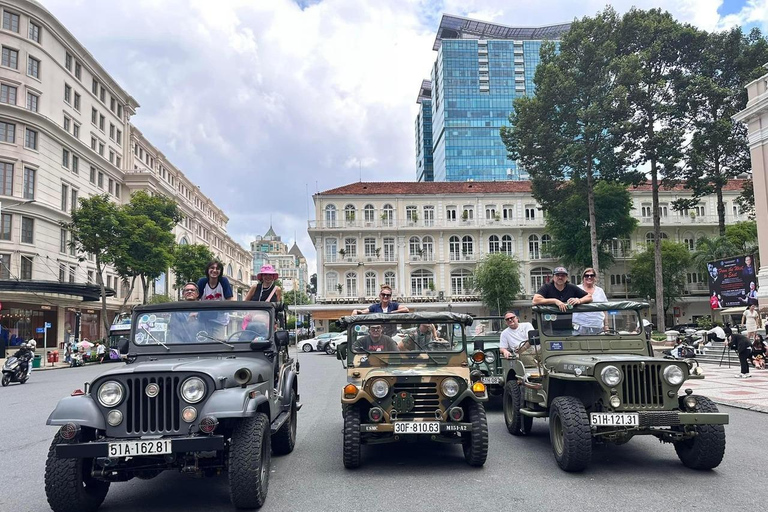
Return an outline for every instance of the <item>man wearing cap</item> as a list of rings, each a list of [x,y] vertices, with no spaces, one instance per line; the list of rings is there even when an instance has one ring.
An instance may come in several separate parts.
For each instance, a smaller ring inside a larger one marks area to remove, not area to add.
[[[559,308],[561,312],[566,312],[570,306],[585,304],[592,302],[592,295],[567,281],[568,273],[564,267],[559,266],[554,269],[554,278],[549,282],[543,285],[534,295],[532,305],[555,305]]]
[[[381,325],[371,325],[368,329],[368,335],[358,338],[355,342],[353,348],[358,350],[369,351],[369,352],[378,351],[397,352],[398,348],[397,343],[390,337],[384,334]]]

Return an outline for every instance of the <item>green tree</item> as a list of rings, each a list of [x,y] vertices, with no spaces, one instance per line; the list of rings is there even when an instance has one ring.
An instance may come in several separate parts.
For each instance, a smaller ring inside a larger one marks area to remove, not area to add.
[[[303,292],[299,290],[291,290],[283,294],[282,299],[285,304],[293,305],[297,305],[310,304],[310,300],[308,296]]]
[[[110,321],[107,316],[106,290],[103,277],[103,273],[107,265],[113,263],[121,248],[122,227],[124,223],[124,215],[118,205],[111,200],[107,194],[78,199],[78,207],[71,213],[71,222],[61,225],[70,232],[71,239],[70,244],[80,254],[93,254],[96,267],[96,281],[101,290],[101,315],[103,326],[102,337],[109,331]]]
[[[698,239],[696,243],[696,249],[692,256],[692,261],[697,271],[703,272],[707,270],[707,263],[716,260],[728,258],[739,255],[739,251],[736,245],[734,245],[730,239],[725,236],[719,236],[707,237],[705,236]]]
[[[741,221],[726,227],[725,236],[728,240],[735,248],[738,255],[759,255],[759,251],[757,229],[756,221],[752,220],[750,221]]]
[[[558,259],[567,266],[581,268],[593,266],[594,256],[590,246],[584,243],[591,235],[591,228],[588,211],[584,208],[585,181],[567,183],[559,188],[564,197],[557,208],[553,208],[545,214],[547,230],[553,239],[548,250],[549,255]],[[632,202],[630,193],[626,186],[616,183],[597,181],[594,187],[595,223],[598,246],[598,259],[601,267],[609,266],[614,260],[613,255],[606,248],[606,244],[615,239],[623,239],[629,237],[637,226],[638,220],[632,216]]]
[[[316,294],[317,286],[317,275],[315,272],[310,278],[310,282],[307,286],[307,294],[309,295]]]
[[[543,45],[541,59],[535,75],[536,95],[519,98],[514,103],[514,110],[510,117],[511,128],[501,127],[501,134],[510,158],[517,161],[531,176],[534,196],[547,214],[554,214],[570,191],[561,189],[568,180],[584,183],[580,209],[585,210],[592,268],[599,269],[601,248],[595,200],[595,185],[598,180],[624,180],[637,183],[641,177],[638,173],[628,171],[626,164],[628,157],[622,146],[620,125],[629,115],[626,109],[626,88],[617,85],[616,60],[616,36],[620,17],[609,7],[592,18],[586,17],[573,23],[556,51],[553,44]]]
[[[663,261],[663,272],[661,277],[663,289],[663,302],[661,306],[661,314],[665,316],[672,305],[683,296],[686,284],[686,274],[691,265],[691,256],[689,250],[684,244],[663,240],[661,245]],[[655,250],[653,244],[648,244],[645,251],[638,254],[633,261],[630,268],[631,284],[633,291],[642,297],[652,296],[658,287],[656,281],[658,277],[655,268]],[[657,318],[657,326],[661,322],[661,318]]]
[[[472,282],[476,290],[480,292],[482,300],[489,310],[501,314],[504,308],[510,307],[512,303],[523,290],[520,278],[520,265],[516,259],[503,253],[495,253],[488,255],[479,262],[473,275]]]
[[[685,101],[680,92],[683,77],[691,74],[691,59],[701,48],[701,34],[691,26],[679,24],[669,13],[656,9],[645,11],[633,8],[623,16],[618,29],[617,47],[619,55],[617,62],[618,81],[627,91],[627,104],[631,113],[623,125],[623,148],[633,154],[635,166],[646,166],[651,183],[654,237],[654,264],[651,268],[656,274],[654,278],[658,328],[664,330],[664,304],[669,302],[664,293],[663,265],[659,205],[659,189],[663,186],[671,186],[679,175],[679,168],[686,131]]]
[[[749,219],[754,220],[755,218],[755,207],[753,180],[749,179],[744,181],[741,194],[736,201],[740,209],[747,214]]]
[[[171,265],[171,269],[175,275],[175,285],[178,290],[187,282],[195,282],[204,275],[207,263],[215,259],[215,256],[207,246],[199,244],[187,244],[183,245],[176,245],[174,249]]]
[[[768,43],[756,29],[746,37],[738,27],[725,32],[702,35],[703,41],[702,50],[693,63],[694,72],[684,78],[686,82],[681,92],[686,104],[691,140],[685,151],[685,164],[683,177],[692,193],[692,198],[682,198],[675,202],[675,209],[682,210],[695,206],[702,196],[715,195],[720,236],[725,235],[725,204],[723,200],[723,190],[729,180],[749,171],[751,167],[746,126],[743,122],[734,122],[732,116],[745,108],[747,100],[745,84],[765,73],[761,65],[768,60]]]
[[[174,300],[173,298],[168,295],[164,294],[155,294],[149,299],[147,303],[150,304],[160,304],[164,303],[173,302]]]

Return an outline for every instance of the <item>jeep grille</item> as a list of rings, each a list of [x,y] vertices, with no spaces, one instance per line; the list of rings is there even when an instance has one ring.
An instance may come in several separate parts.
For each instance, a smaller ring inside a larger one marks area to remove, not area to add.
[[[177,391],[180,383],[180,376],[166,376],[164,377],[151,377],[127,378],[125,382],[128,392],[126,405],[125,426],[127,434],[159,434],[180,432],[180,398]],[[159,394],[153,398],[149,398],[145,392],[146,385],[153,382],[157,383],[160,389]]]
[[[414,406],[410,411],[399,413],[397,417],[401,420],[418,419],[435,419],[434,411],[440,407],[439,396],[437,390],[437,384],[434,382],[415,382],[413,383],[399,382],[394,385],[393,390],[394,394],[405,392],[409,393],[414,399]]]
[[[621,384],[622,400],[624,407],[633,408],[664,408],[664,395],[662,379],[662,364],[656,363],[646,363],[642,364],[635,363],[620,365],[624,378]]]

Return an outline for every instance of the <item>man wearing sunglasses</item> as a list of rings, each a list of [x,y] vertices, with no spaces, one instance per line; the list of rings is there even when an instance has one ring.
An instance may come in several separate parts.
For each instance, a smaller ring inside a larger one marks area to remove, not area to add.
[[[173,333],[175,342],[183,342],[187,343],[196,341],[196,333],[203,329],[199,321],[197,312],[182,312],[180,313],[175,313],[171,316],[169,330]],[[192,282],[188,282],[182,289],[182,301],[198,301],[199,291],[196,283]]]
[[[544,285],[535,293],[532,301],[533,305],[554,305],[558,307],[561,312],[566,312],[570,306],[585,304],[592,302],[592,296],[587,292],[567,281],[568,273],[564,267],[559,266],[554,269],[554,276],[552,280]]]
[[[371,325],[368,329],[368,335],[358,338],[355,342],[354,346],[359,349],[370,352],[377,352],[381,351],[392,352],[397,352],[398,348],[397,344],[390,336],[383,334],[382,325]]]
[[[365,309],[351,311],[353,315],[359,314],[378,313],[408,313],[409,309],[391,300],[392,294],[392,290],[390,286],[385,284],[381,286],[380,295],[379,295],[381,302],[372,305]]]
[[[504,316],[504,320],[507,326],[502,332],[500,336],[500,352],[503,358],[510,358],[514,355],[519,356],[529,348],[528,337],[529,331],[533,330],[533,325],[528,322],[520,322],[516,313],[512,311],[507,311]]]

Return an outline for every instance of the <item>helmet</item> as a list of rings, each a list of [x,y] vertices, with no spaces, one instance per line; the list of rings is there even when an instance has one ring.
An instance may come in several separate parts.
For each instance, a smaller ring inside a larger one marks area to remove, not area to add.
[[[36,348],[36,342],[34,339],[30,339],[27,343],[27,347],[32,350],[35,350]]]

